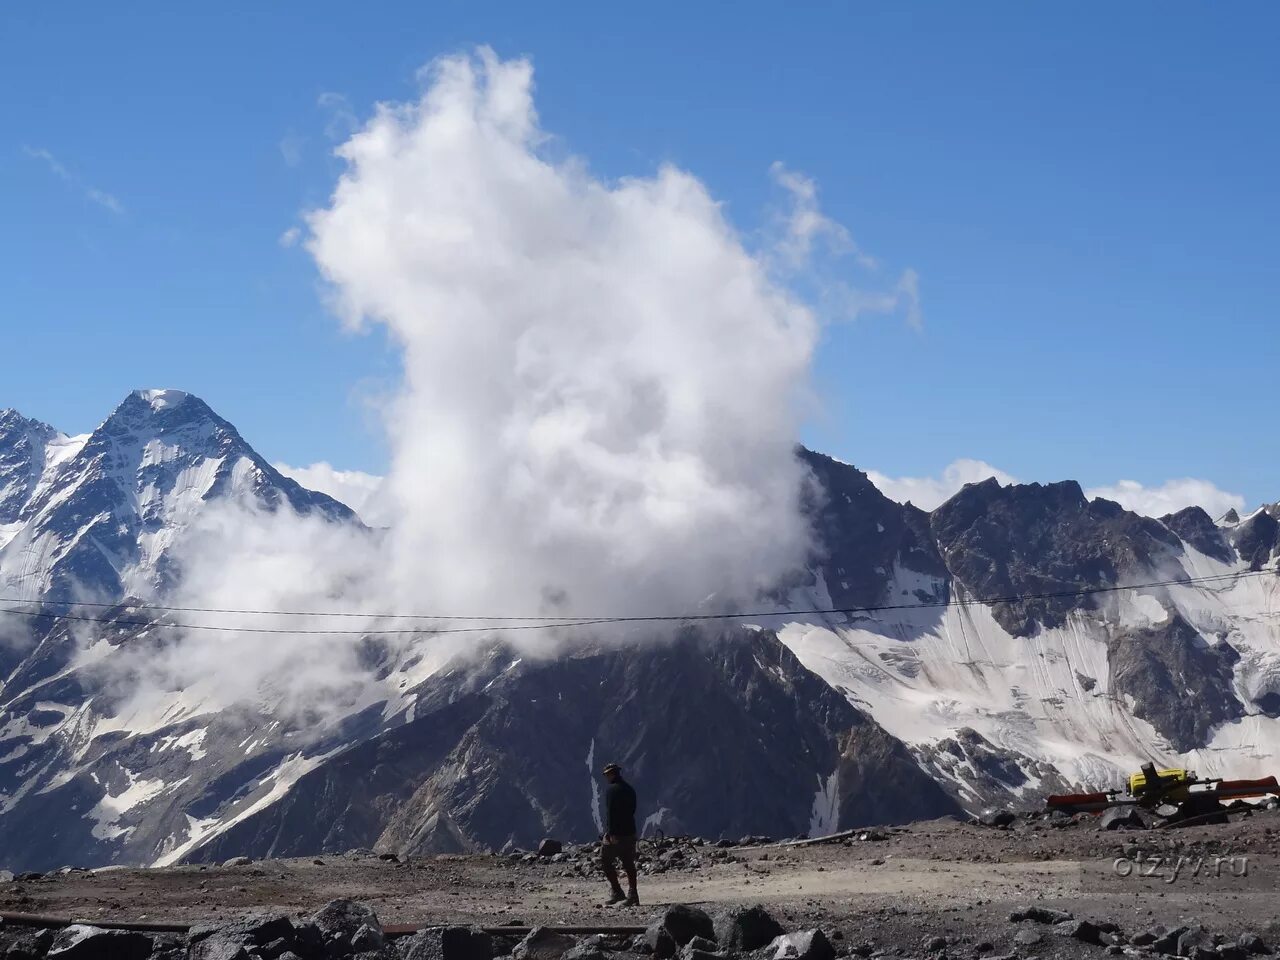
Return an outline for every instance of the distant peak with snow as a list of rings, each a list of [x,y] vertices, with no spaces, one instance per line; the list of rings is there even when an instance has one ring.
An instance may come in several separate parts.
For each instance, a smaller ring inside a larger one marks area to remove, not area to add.
[[[132,396],[140,398],[149,404],[153,409],[158,410],[166,409],[177,405],[186,400],[190,395],[183,391],[172,389],[146,389],[133,392]]]

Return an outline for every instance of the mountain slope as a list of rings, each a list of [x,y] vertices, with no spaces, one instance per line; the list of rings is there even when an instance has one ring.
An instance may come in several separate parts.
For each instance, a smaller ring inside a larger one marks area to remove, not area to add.
[[[1078,484],[972,485],[931,513],[886,499],[856,467],[800,450],[812,477],[804,502],[814,527],[814,556],[777,609],[844,609],[846,614],[763,615],[763,627],[637,637],[623,647],[584,636],[549,659],[487,641],[466,650],[425,634],[394,645],[368,636],[351,650],[349,682],[323,692],[323,703],[287,702],[268,685],[249,697],[228,694],[213,676],[174,686],[141,681],[148,664],[170,657],[182,633],[128,596],[160,597],[182,574],[172,556],[174,540],[212,505],[234,501],[362,526],[344,506],[281,476],[201,400],[174,390],[132,393],[91,436],[75,439],[8,411],[0,421],[0,595],[60,600],[92,596],[108,604],[105,626],[36,618],[18,643],[0,644],[0,865],[22,869],[79,863],[204,861],[239,854],[301,854],[370,846],[414,853],[531,844],[546,833],[581,840],[596,834],[595,768],[609,758],[626,764],[640,788],[645,829],[720,834],[815,832],[1020,802],[1080,785],[1112,786],[1145,759],[1233,776],[1265,774],[1280,768],[1280,508],[1214,521],[1196,508],[1154,520],[1084,496]],[[1218,581],[1143,587],[1130,585],[1209,576]]]
[[[1215,525],[1199,510],[1156,520],[1137,516],[1106,500],[1087,500],[1076,483],[1006,486],[988,481],[967,487],[927,518],[932,543],[895,544],[872,555],[879,577],[862,596],[868,605],[954,599],[958,605],[804,618],[782,627],[780,635],[805,663],[915,750],[922,763],[970,809],[1079,784],[1114,786],[1147,758],[1229,776],[1254,776],[1280,769],[1280,617],[1280,582],[1274,574],[1278,546],[1270,509]],[[803,600],[820,607],[837,598],[830,571],[864,570],[868,561],[861,542],[840,541],[822,559],[823,577]],[[861,510],[887,532],[920,521],[919,512],[864,488]],[[1222,581],[1070,595],[1081,586],[1105,587],[1222,575]],[[971,603],[969,598],[1066,592],[1038,600],[993,604]],[[814,455],[818,477],[854,469]]]

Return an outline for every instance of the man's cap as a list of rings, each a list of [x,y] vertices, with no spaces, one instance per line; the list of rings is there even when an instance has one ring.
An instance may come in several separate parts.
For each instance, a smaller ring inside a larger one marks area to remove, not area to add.
[[[602,769],[602,774],[607,774],[613,772],[621,772],[621,767],[616,763],[609,763]]]

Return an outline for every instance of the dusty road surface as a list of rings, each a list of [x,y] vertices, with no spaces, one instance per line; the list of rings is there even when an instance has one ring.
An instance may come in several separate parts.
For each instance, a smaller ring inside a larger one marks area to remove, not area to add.
[[[1082,919],[1114,922],[1127,937],[1161,924],[1170,927],[1196,921],[1233,942],[1244,931],[1260,932],[1270,948],[1280,948],[1280,866],[1280,814],[1260,812],[1234,823],[1175,831],[1100,832],[1092,818],[1064,825],[1045,820],[1020,820],[1008,830],[942,821],[866,833],[866,839],[813,846],[717,846],[668,841],[666,849],[647,843],[640,909],[602,908],[605,889],[590,851],[569,848],[557,859],[480,855],[386,860],[366,851],[311,859],[265,860],[234,866],[188,866],[160,869],[72,870],[0,884],[0,911],[45,913],[88,920],[219,921],[250,911],[275,909],[306,915],[333,898],[349,898],[370,905],[385,924],[646,924],[670,903],[695,904],[710,912],[729,904],[761,903],[789,929],[819,926],[836,935],[843,952],[925,952],[922,944],[946,937],[950,955],[1105,956],[1106,944],[1079,944],[1044,923],[1010,922],[1009,914],[1030,904],[1058,909]]]

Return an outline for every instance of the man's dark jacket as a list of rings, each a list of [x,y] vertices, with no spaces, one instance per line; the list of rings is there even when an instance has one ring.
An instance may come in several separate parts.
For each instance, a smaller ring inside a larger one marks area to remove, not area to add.
[[[636,793],[629,783],[619,777],[617,781],[608,785],[605,792],[606,834],[619,837],[632,837],[637,835],[636,820]]]

